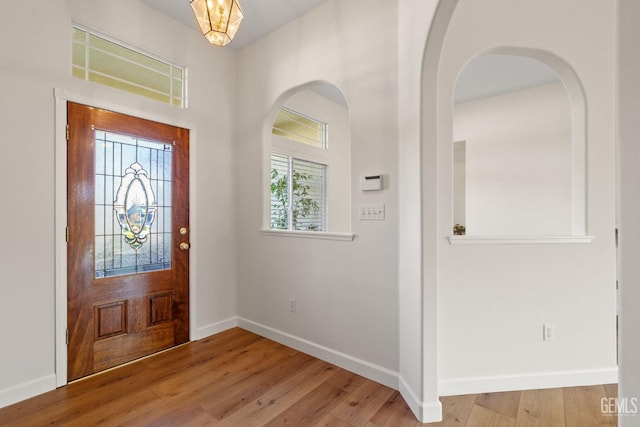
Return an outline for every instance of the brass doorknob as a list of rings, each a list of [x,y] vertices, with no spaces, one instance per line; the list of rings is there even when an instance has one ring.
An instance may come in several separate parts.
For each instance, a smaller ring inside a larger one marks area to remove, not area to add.
[[[190,248],[190,244],[186,242],[181,242],[179,245],[180,250],[182,250],[184,251],[189,249]]]

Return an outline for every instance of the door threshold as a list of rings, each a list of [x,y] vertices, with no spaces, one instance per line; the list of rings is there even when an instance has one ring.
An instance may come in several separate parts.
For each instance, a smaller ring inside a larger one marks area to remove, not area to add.
[[[68,381],[66,385],[68,385],[80,382],[100,375],[109,372],[113,371],[126,366],[134,364],[153,357],[162,354],[179,348],[189,344],[193,341],[187,341],[187,342],[180,344],[175,345],[166,349],[162,350],[156,352],[121,364],[80,378],[70,381]]]

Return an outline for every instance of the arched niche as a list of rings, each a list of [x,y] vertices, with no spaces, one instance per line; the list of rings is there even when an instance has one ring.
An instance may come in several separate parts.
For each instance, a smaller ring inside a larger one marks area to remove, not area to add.
[[[454,97],[453,132],[453,234],[477,237],[499,237],[582,236],[586,235],[585,118],[585,99],[577,77],[565,62],[550,53],[531,49],[505,47],[492,49],[475,56],[467,62],[458,75]]]
[[[264,149],[263,153],[264,189],[264,230],[321,235],[326,234],[349,233],[351,229],[350,198],[350,178],[351,153],[350,119],[347,101],[343,93],[335,84],[324,81],[314,81],[289,89],[277,98],[264,122]]]

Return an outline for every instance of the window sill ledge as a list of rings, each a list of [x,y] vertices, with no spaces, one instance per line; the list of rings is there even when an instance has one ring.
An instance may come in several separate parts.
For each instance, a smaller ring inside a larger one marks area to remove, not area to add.
[[[329,232],[301,231],[275,230],[271,229],[262,229],[258,232],[262,235],[282,237],[315,239],[345,241],[353,241],[355,235],[351,233]]]
[[[584,244],[589,243],[595,238],[592,236],[582,236],[584,235],[574,236],[569,235],[567,236],[470,236],[451,235],[447,237],[451,245],[521,245],[544,244]]]

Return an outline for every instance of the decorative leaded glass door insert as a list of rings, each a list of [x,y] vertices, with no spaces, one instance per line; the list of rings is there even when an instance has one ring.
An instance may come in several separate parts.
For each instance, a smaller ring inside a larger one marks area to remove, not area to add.
[[[171,193],[172,183],[171,178],[172,144],[152,141],[96,129],[95,134],[95,214],[95,272],[97,278],[167,269],[171,269]]]

